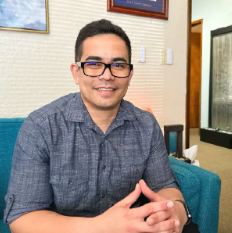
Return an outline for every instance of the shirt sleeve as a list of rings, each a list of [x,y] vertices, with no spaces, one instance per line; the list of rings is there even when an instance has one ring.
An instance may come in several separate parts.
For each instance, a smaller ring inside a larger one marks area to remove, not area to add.
[[[155,119],[151,141],[151,147],[149,156],[147,161],[146,168],[143,175],[143,178],[147,185],[155,192],[156,192],[165,188],[175,188],[180,189],[179,183],[178,182],[175,177],[175,175],[172,169],[171,168],[167,153],[163,135],[161,130],[156,120]]]
[[[53,201],[53,195],[52,188],[49,182],[49,175],[50,175],[48,146],[47,145],[43,135],[44,131],[37,126],[29,116],[24,122],[19,132],[15,147],[12,163],[11,174],[7,195],[5,196],[6,206],[4,213],[4,222],[8,224],[24,214],[37,210],[48,209]]]

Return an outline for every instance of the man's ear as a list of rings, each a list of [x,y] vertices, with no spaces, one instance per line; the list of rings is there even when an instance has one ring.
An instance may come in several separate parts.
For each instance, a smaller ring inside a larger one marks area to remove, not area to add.
[[[73,77],[76,84],[79,85],[79,73],[78,75],[79,68],[76,63],[72,63],[70,66],[70,69]]]

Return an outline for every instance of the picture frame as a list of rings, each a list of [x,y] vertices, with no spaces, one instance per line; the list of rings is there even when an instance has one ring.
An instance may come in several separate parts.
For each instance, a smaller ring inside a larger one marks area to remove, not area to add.
[[[0,0],[0,30],[5,30],[25,32],[38,33],[49,34],[49,19],[48,0],[33,0],[29,1],[23,0]]]
[[[161,19],[168,20],[168,8],[169,0],[107,0],[107,11],[111,12],[115,12],[140,16],[155,18]]]

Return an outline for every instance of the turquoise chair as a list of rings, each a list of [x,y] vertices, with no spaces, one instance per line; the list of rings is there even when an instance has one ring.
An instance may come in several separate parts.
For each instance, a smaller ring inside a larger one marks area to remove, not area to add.
[[[170,157],[171,166],[175,173],[176,177],[180,184],[181,190],[185,199],[189,206],[194,222],[198,224],[201,233],[216,233],[218,226],[218,216],[219,204],[220,188],[221,182],[219,177],[215,174],[198,167],[185,163],[174,158]],[[5,208],[5,203],[4,198],[6,194],[9,180],[11,164],[14,147],[18,132],[24,120],[23,118],[16,118],[8,119],[0,118],[0,233],[10,233],[9,227],[3,223],[3,212]]]
[[[10,175],[11,165],[13,152],[15,143],[18,133],[19,130],[24,120],[24,118],[0,118],[0,233],[9,233],[11,232],[8,226],[9,225],[7,225],[3,223],[3,218],[5,206],[5,202],[4,198],[6,194]]]

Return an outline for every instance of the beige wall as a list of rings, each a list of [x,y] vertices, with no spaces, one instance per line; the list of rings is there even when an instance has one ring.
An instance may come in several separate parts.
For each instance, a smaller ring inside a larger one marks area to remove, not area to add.
[[[186,86],[187,64],[187,6],[187,0],[174,0],[176,1],[169,0],[170,6],[169,15],[169,19],[166,23],[164,28],[165,48],[173,48],[173,65],[169,66],[165,66],[164,71],[165,88],[164,91],[164,124],[183,124],[185,127],[186,101]]]
[[[133,79],[126,98],[139,107],[144,107],[149,106],[156,116],[161,125],[175,123],[185,124],[186,60],[187,20],[187,3],[183,4],[184,0],[170,0],[169,15],[169,21],[109,12],[106,11],[106,0],[99,0],[96,7],[96,1],[92,0],[82,1],[68,0],[70,1],[53,0],[49,0],[50,34],[46,35],[42,34],[29,33],[6,31],[0,31],[0,117],[25,117],[33,110],[65,94],[80,90],[75,85],[70,73],[69,68],[70,63],[73,62],[75,40],[79,30],[87,23],[96,19],[106,18],[119,25],[126,31],[130,38],[132,43],[132,60],[135,70]],[[161,65],[161,56],[163,48],[172,48],[174,53],[174,57],[173,65],[169,66]],[[138,63],[138,49],[140,45],[146,45],[146,63]]]

